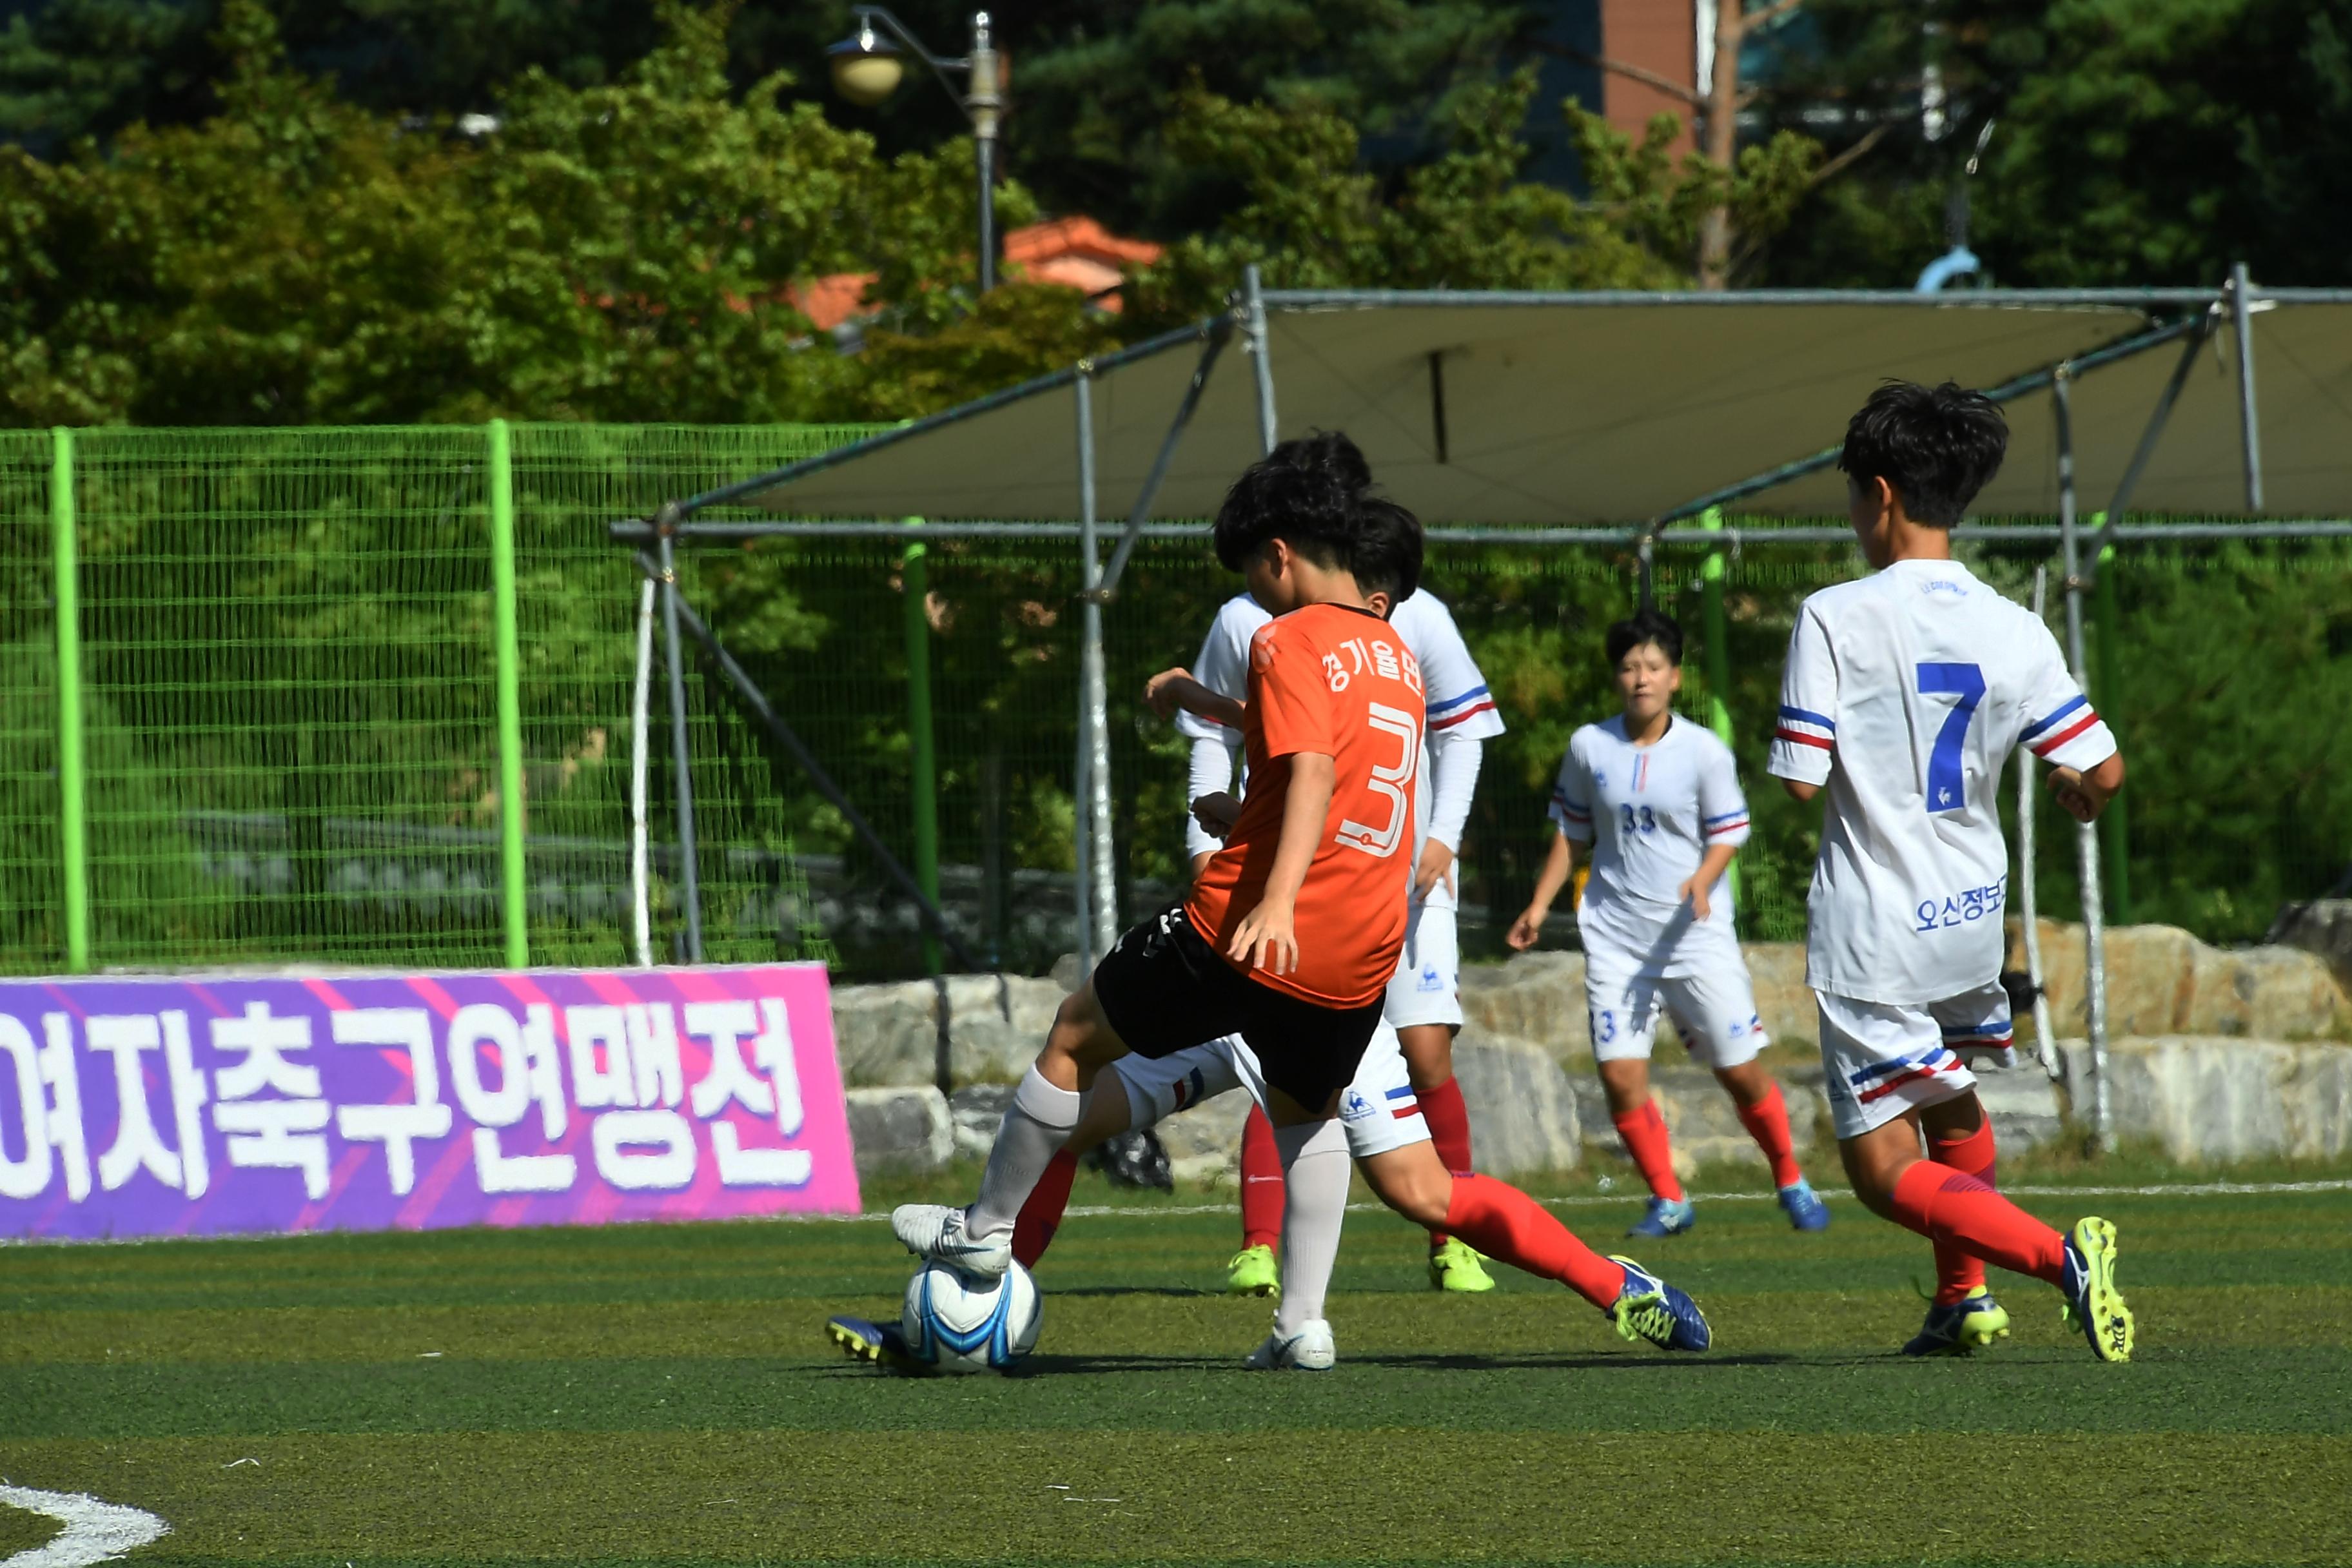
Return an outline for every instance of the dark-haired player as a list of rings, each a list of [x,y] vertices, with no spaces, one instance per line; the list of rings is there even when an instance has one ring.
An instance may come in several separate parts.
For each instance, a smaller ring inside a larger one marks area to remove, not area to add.
[[[1650,1090],[1648,1068],[1660,1013],[1670,1015],[1689,1053],[1712,1069],[1771,1168],[1780,1205],[1801,1232],[1826,1229],[1830,1213],[1801,1173],[1780,1089],[1756,1058],[1768,1040],[1756,1014],[1752,985],[1736,939],[1728,868],[1750,830],[1731,750],[1711,731],[1674,714],[1671,703],[1681,689],[1683,634],[1672,617],[1648,608],[1607,628],[1604,647],[1623,704],[1621,715],[1574,732],[1560,766],[1549,814],[1558,829],[1529,904],[1507,933],[1514,949],[1532,948],[1553,902],[1572,874],[1576,844],[1592,845],[1591,870],[1577,915],[1584,952],[1591,1040],[1614,1124],[1652,1193],[1647,1210],[1628,1234],[1660,1237],[1688,1230],[1696,1211],[1675,1174],[1667,1127]]]
[[[1864,1205],[1934,1242],[1939,1289],[1908,1354],[1965,1354],[2006,1332],[2009,1318],[1985,1288],[1984,1262],[2038,1277],[2063,1291],[2069,1313],[2102,1361],[2129,1360],[2135,1321],[2115,1283],[2115,1226],[2090,1216],[2062,1236],[1994,1191],[1994,1136],[1959,1051],[1982,1047],[2009,1055],[2011,1005],[1999,980],[2009,864],[1994,788],[2018,743],[2052,764],[2052,794],[2078,821],[2092,821],[2123,784],[2117,745],[2072,677],[2047,626],[1952,561],[1950,531],[2005,455],[2007,426],[1990,400],[1956,386],[1891,383],[1875,391],[1848,425],[1843,453],[1852,524],[1874,575],[1813,594],[1804,602],[1790,640],[1769,769],[1800,802],[1829,796],[1809,903],[1808,983],[1817,997],[1827,1091],[1847,1175]]]
[[[1418,795],[1411,902],[1403,954],[1387,993],[1384,1016],[1398,1031],[1415,1100],[1448,1169],[1465,1175],[1474,1167],[1469,1114],[1453,1069],[1453,1039],[1461,1026],[1454,865],[1480,769],[1483,742],[1505,729],[1484,677],[1443,601],[1413,582],[1405,582],[1392,598],[1389,623],[1415,656],[1424,677],[1426,705],[1423,786]],[[1286,1185],[1266,1120],[1255,1113],[1245,1121],[1241,1157],[1243,1246],[1229,1266],[1228,1290],[1264,1295],[1278,1289],[1275,1245],[1283,1228]],[[1245,592],[1222,605],[1191,672],[1208,689],[1236,700],[1241,696],[1250,637],[1268,618],[1268,611]],[[1239,734],[1212,718],[1186,710],[1176,715],[1177,727],[1191,742],[1189,797],[1196,799],[1232,789]],[[1476,1294],[1495,1288],[1475,1250],[1439,1226],[1431,1227],[1427,1276],[1433,1289]],[[1363,501],[1369,541],[1408,532],[1418,560],[1419,521],[1394,502],[1372,495]],[[1202,864],[1217,844],[1197,820],[1187,825],[1187,849]]]
[[[1260,1063],[1268,1110],[1277,1127],[1303,1127],[1332,1118],[1380,1018],[1381,999],[1402,942],[1423,703],[1420,671],[1411,653],[1370,607],[1352,574],[1362,462],[1351,444],[1326,437],[1287,444],[1245,471],[1229,491],[1213,528],[1215,553],[1276,616],[1251,643],[1246,741],[1255,784],[1227,839],[1183,900],[1127,931],[1059,1013],[1046,1043],[1007,1110],[971,1206],[901,1205],[892,1228],[910,1251],[971,1274],[993,1277],[1007,1268],[1017,1214],[1076,1124],[1098,1072],[1129,1051],[1158,1058],[1230,1033],[1243,1037]]]

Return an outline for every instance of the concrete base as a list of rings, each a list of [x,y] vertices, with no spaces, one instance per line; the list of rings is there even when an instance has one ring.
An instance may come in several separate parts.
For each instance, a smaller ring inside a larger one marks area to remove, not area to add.
[[[2331,1159],[2352,1152],[2352,1047],[2178,1036],[2119,1040],[2108,1050],[2113,1135],[2120,1142],[2152,1139],[2183,1163],[2221,1163],[2265,1157]],[[2092,1121],[2095,1085],[2087,1042],[2061,1041],[2065,1086],[2078,1122]]]

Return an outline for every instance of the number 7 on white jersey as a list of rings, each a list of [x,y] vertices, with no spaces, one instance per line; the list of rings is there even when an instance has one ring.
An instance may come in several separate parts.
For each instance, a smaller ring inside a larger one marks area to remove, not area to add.
[[[1339,844],[1382,859],[1392,855],[1410,826],[1410,801],[1404,785],[1412,776],[1420,750],[1420,724],[1418,716],[1376,701],[1368,705],[1368,722],[1373,731],[1397,737],[1400,745],[1398,761],[1392,764],[1375,763],[1367,785],[1370,793],[1388,800],[1390,819],[1380,829],[1344,818],[1335,838]]]

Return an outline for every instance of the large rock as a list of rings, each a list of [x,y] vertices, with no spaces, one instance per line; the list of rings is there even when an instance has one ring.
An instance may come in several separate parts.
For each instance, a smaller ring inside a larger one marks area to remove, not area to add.
[[[2282,944],[2312,952],[2327,963],[2339,986],[2352,994],[2352,900],[2330,898],[2291,907],[2285,913],[2277,939]]]
[[[834,1009],[836,1046],[845,1083],[855,1087],[938,1085],[942,994],[947,1016],[949,1083],[1015,1082],[1035,1057],[1065,994],[1053,981],[1016,976],[961,975],[943,979],[835,987]]]
[[[929,1086],[913,1088],[854,1088],[845,1092],[847,1118],[856,1167],[862,1175],[887,1173],[925,1173],[940,1169],[951,1162],[956,1151],[954,1125],[947,1098]]]
[[[2335,1159],[2352,1150],[2352,1047],[2323,1043],[2297,1044],[2215,1037],[2167,1036],[2117,1040],[2108,1050],[2113,1133],[2118,1140],[2154,1139],[2174,1158],[2188,1163],[2222,1163],[2263,1157]],[[2095,1085],[2087,1042],[2061,1041],[2066,1087],[2078,1122],[2092,1121]]]
[[[1668,1125],[1676,1171],[1686,1177],[1703,1164],[1735,1163],[1767,1171],[1766,1162],[1739,1120],[1731,1099],[1710,1072],[1688,1066],[1664,1065],[1663,1058],[1651,1073],[1653,1093]],[[1826,1145],[1826,1101],[1820,1092],[1821,1071],[1816,1064],[1780,1073],[1795,1151],[1801,1156]],[[1630,1165],[1613,1124],[1604,1089],[1591,1068],[1574,1080],[1580,1129],[1590,1149],[1619,1165]]]
[[[1455,1043],[1453,1063],[1471,1122],[1475,1165],[1479,1171],[1503,1177],[1574,1168],[1581,1159],[1576,1098],[1570,1082],[1548,1050],[1528,1043],[1488,1037],[1475,1040],[1465,1037]]]
[[[2224,951],[2209,947],[2184,931],[2164,925],[2113,928],[2105,935],[2109,1037],[2174,1036],[2232,1036],[2275,1040],[2343,1037],[2352,1031],[2352,1007],[2324,960],[2312,953],[2283,945]],[[2053,1026],[2062,1037],[2084,1033],[2087,1026],[2084,928],[2042,921],[2039,934]],[[2023,967],[2021,933],[2012,926],[2011,963]]]
[[[1517,955],[1500,964],[1472,964],[1462,972],[1459,994],[1465,1016],[1465,1040],[1499,1038],[1538,1046],[1573,1075],[1590,1070],[1591,1048],[1582,953],[1561,952],[1538,952]],[[1801,943],[1746,943],[1741,949],[1755,984],[1758,1013],[1770,1037],[1803,1052],[1812,1051],[1817,1037],[1816,1009],[1805,979],[1804,952]],[[1670,1023],[1661,1030],[1661,1042],[1669,1048],[1675,1036]]]
[[[1155,1130],[1170,1159],[1171,1173],[1178,1182],[1233,1184],[1237,1181],[1241,1133],[1251,1102],[1245,1090],[1233,1089],[1204,1100],[1159,1123]]]

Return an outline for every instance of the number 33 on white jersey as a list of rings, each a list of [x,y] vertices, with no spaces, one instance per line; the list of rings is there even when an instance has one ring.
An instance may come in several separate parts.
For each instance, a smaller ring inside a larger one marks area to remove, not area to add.
[[[2007,758],[2021,742],[2048,762],[2087,770],[2114,753],[2116,744],[2069,673],[2048,627],[1952,561],[1901,561],[1872,577],[1817,592],[1805,601],[1791,637],[1769,772],[1782,778],[1828,785],[1828,803],[1810,900],[1808,983],[1813,989],[1859,1000],[1902,1005],[1942,1000],[1993,980],[2000,968],[2009,868],[1995,790]]]

